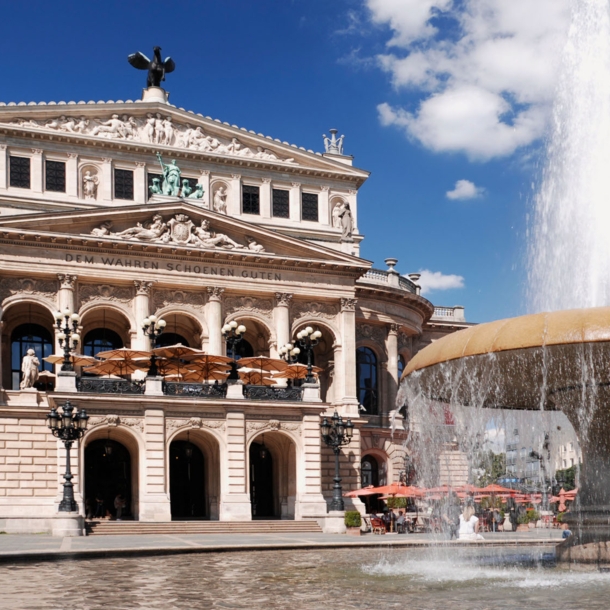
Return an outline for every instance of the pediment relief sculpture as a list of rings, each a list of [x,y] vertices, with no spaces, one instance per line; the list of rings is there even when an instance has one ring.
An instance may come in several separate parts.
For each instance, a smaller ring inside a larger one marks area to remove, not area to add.
[[[112,222],[108,220],[92,230],[90,234],[96,237],[115,237],[142,242],[197,247],[205,249],[214,249],[244,251],[260,253],[265,252],[265,248],[252,237],[246,236],[247,246],[238,243],[225,234],[211,231],[208,219],[202,219],[199,227],[186,214],[177,214],[166,222],[161,214],[155,214],[150,222],[142,223],[138,222],[135,226],[119,232],[112,232]]]
[[[125,114],[114,113],[107,119],[89,119],[83,116],[73,117],[64,115],[44,121],[20,118],[12,120],[9,124],[23,127],[40,129],[68,134],[87,135],[122,141],[129,141],[170,146],[214,154],[272,161],[296,165],[294,158],[284,158],[264,146],[247,147],[237,138],[222,138],[205,132],[201,126],[174,123],[171,116],[164,116],[160,113],[149,113],[144,117],[136,117]]]

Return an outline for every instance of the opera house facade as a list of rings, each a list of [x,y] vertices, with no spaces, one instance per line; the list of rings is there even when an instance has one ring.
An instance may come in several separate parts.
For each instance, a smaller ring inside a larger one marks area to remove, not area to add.
[[[369,175],[354,166],[334,131],[324,142],[325,153],[315,152],[170,105],[163,90],[151,87],[139,101],[0,104],[0,531],[51,532],[63,491],[66,449],[47,427],[47,414],[68,402],[89,416],[85,435],[70,448],[75,500],[81,516],[117,517],[117,497],[122,498],[121,519],[142,521],[283,519],[297,521],[326,515],[334,477],[334,455],[320,438],[320,418],[337,412],[355,424],[352,440],[340,453],[344,491],[405,476],[405,420],[398,414],[393,433],[390,426],[400,373],[412,355],[436,337],[464,326],[463,308],[436,307],[420,294],[417,275],[400,276],[393,258],[382,271],[359,256],[363,230],[358,221],[358,191]],[[126,355],[180,345],[219,360],[290,357],[290,348],[315,335],[311,345],[292,357],[315,366],[315,379],[292,379],[253,367],[228,380],[225,373],[197,377],[184,357],[171,369],[151,373],[127,358],[113,368],[97,354],[121,349]],[[67,341],[73,370],[61,369]],[[147,330],[163,319],[158,336]],[[239,341],[227,340],[238,328]]]

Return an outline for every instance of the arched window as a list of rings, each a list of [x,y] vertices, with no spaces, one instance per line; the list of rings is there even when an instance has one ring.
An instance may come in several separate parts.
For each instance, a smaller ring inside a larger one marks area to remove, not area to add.
[[[181,335],[177,333],[168,332],[166,333],[162,333],[158,338],[156,343],[158,347],[163,347],[172,346],[178,344],[188,347],[190,346],[187,340]]]
[[[378,414],[378,385],[377,358],[374,352],[368,347],[361,347],[357,349],[357,387],[359,403],[364,407],[366,415],[374,415]]]
[[[82,353],[87,356],[96,357],[99,352],[122,348],[123,346],[123,342],[120,336],[115,332],[111,330],[103,328],[98,328],[88,332],[85,336],[82,345]]]
[[[403,356],[399,354],[398,359],[398,376],[399,382],[401,378],[405,367],[405,361]]]
[[[370,485],[377,486],[379,485],[379,467],[376,459],[370,455],[362,457],[361,464],[361,483],[362,487],[366,487]]]
[[[236,360],[243,358],[250,357],[254,357],[254,351],[252,346],[247,340],[243,339],[235,345],[234,351],[227,346],[227,356]]]
[[[40,325],[27,323],[29,324],[23,324],[15,328],[11,335],[11,386],[13,390],[19,390],[22,373],[21,372],[21,366],[23,358],[29,349],[33,349],[40,363],[39,370],[45,370],[52,371],[52,365],[42,359],[53,354],[53,340],[51,332]]]

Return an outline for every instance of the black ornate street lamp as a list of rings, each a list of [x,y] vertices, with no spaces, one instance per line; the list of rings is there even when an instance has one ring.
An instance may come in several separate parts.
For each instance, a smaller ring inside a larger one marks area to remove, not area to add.
[[[71,350],[75,349],[80,340],[80,336],[77,332],[78,326],[80,321],[80,317],[77,313],[73,313],[68,307],[63,311],[57,311],[54,315],[57,328],[60,331],[58,335],[59,344],[64,352],[64,359],[61,367],[61,371],[70,372],[74,370],[70,354]]]
[[[305,379],[305,383],[315,383],[315,378],[312,371],[313,367],[313,349],[318,343],[322,335],[321,331],[315,330],[310,326],[308,326],[297,334],[297,342],[305,352],[307,356],[307,375]]]
[[[298,360],[299,355],[301,351],[299,347],[295,346],[291,343],[288,343],[278,349],[280,358],[291,364],[296,363]]]
[[[246,330],[246,326],[240,325],[234,320],[222,326],[221,332],[226,344],[226,348],[227,356],[230,352],[232,358],[235,360],[235,346],[241,341]],[[229,381],[234,381],[239,379],[235,362],[231,363],[231,370],[227,379]]]
[[[63,485],[63,498],[59,505],[59,512],[76,512],[78,507],[74,499],[74,497],[70,459],[70,450],[73,443],[84,435],[89,417],[84,408],[78,413],[68,400],[62,407],[62,414],[58,413],[54,406],[46,417],[47,425],[55,437],[63,441],[66,451],[66,469],[64,475],[65,481]]]
[[[144,334],[151,339],[151,345],[152,349],[156,349],[158,337],[162,334],[166,326],[166,321],[162,319],[158,319],[155,315],[151,315],[144,319],[142,326]],[[152,377],[158,376],[158,371],[156,363],[157,358],[155,354],[151,354],[150,365],[147,376]]]
[[[344,510],[339,463],[339,456],[341,447],[349,444],[353,437],[354,425],[349,418],[345,423],[336,410],[331,418],[324,417],[320,425],[322,438],[326,445],[332,448],[335,455],[335,473],[333,489],[333,498],[330,506],[330,510],[335,511],[342,511]]]

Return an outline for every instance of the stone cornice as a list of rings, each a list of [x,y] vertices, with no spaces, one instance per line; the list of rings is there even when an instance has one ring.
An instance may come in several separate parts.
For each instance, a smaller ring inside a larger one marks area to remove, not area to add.
[[[400,304],[419,313],[422,316],[424,324],[428,322],[434,313],[434,305],[425,298],[407,291],[396,288],[386,288],[379,286],[371,287],[356,284],[356,294],[357,298],[363,300],[368,298],[376,300],[384,300]]]

